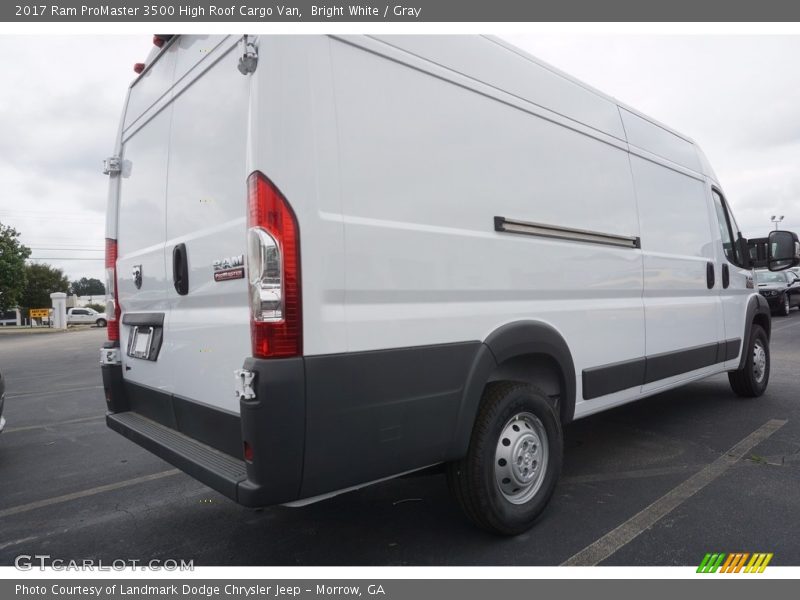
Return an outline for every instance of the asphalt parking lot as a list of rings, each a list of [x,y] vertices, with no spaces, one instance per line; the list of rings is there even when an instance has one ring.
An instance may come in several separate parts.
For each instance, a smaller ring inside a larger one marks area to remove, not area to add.
[[[19,554],[46,554],[59,559],[192,559],[196,565],[559,565],[566,561],[612,565],[697,565],[706,552],[774,552],[773,565],[800,565],[800,377],[800,313],[794,310],[790,317],[773,319],[772,370],[768,394],[754,401],[734,397],[723,375],[570,424],[566,430],[564,474],[544,518],[527,534],[508,540],[474,530],[450,499],[443,475],[434,473],[386,482],[302,508],[243,509],[105,427],[98,353],[106,332],[95,328],[51,335],[0,335],[0,368],[7,380],[6,431],[0,435],[0,565],[11,565]]]

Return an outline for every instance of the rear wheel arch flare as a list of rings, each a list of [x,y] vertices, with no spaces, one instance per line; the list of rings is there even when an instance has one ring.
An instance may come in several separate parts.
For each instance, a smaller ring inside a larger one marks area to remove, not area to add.
[[[527,320],[509,323],[496,330],[486,338],[484,343],[488,346],[496,360],[498,367],[509,366],[514,370],[519,369],[520,363],[526,362],[537,367],[537,371],[552,376],[553,369],[557,369],[560,380],[561,397],[559,402],[561,423],[566,423],[573,420],[576,394],[576,379],[573,359],[568,344],[560,333],[552,326],[544,322]]]
[[[574,417],[576,382],[574,363],[567,343],[558,331],[550,325],[542,322],[526,320],[509,323],[498,328],[486,338],[477,353],[465,383],[452,452],[452,458],[458,458],[466,454],[470,437],[484,389],[488,383],[510,377],[516,380],[534,384],[548,394],[559,392],[559,414],[562,424],[570,422]]]

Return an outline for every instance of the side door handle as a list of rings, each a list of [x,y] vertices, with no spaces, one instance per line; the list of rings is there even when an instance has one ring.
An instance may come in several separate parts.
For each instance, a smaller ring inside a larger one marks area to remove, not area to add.
[[[722,285],[724,289],[728,288],[730,283],[730,279],[729,268],[725,262],[722,266]]]
[[[174,288],[179,295],[187,295],[189,290],[188,271],[188,262],[185,244],[182,243],[175,246],[173,249],[172,259]]]
[[[707,273],[706,271],[707,279],[707,285],[708,289],[712,289],[715,284],[715,273],[714,266],[713,262],[707,262]]]

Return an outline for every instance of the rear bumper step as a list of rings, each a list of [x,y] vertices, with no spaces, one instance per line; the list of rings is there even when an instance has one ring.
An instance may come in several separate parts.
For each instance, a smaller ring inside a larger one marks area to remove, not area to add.
[[[107,425],[111,428],[202,482],[235,501],[243,502],[238,493],[239,484],[247,480],[247,471],[245,462],[217,450],[183,434],[134,412],[123,412],[106,415]]]
[[[256,373],[256,399],[241,400],[238,414],[195,402],[164,391],[123,379],[121,364],[103,364],[101,368],[108,412],[106,419],[109,427],[245,507],[260,507],[296,501],[299,497],[302,482],[306,422],[304,360],[297,358],[263,360],[248,358],[243,367]],[[243,442],[247,442],[253,454],[252,462],[243,461]]]

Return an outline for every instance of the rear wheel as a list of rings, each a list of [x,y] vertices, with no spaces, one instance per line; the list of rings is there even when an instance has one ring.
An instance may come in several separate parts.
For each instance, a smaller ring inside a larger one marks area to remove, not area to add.
[[[528,384],[508,382],[496,382],[488,385],[484,393],[466,457],[448,465],[448,484],[455,497],[470,520],[483,529],[503,535],[516,535],[530,528],[545,508],[554,490],[561,468],[563,443],[560,422],[548,398],[536,388]]]
[[[96,321],[96,325],[99,327],[106,327],[107,325],[107,321],[104,319],[99,319]]]
[[[742,369],[728,373],[730,385],[736,394],[743,397],[757,397],[762,395],[767,388],[770,371],[770,360],[769,341],[765,331],[761,326],[753,324],[748,342],[744,349],[745,359]]]

